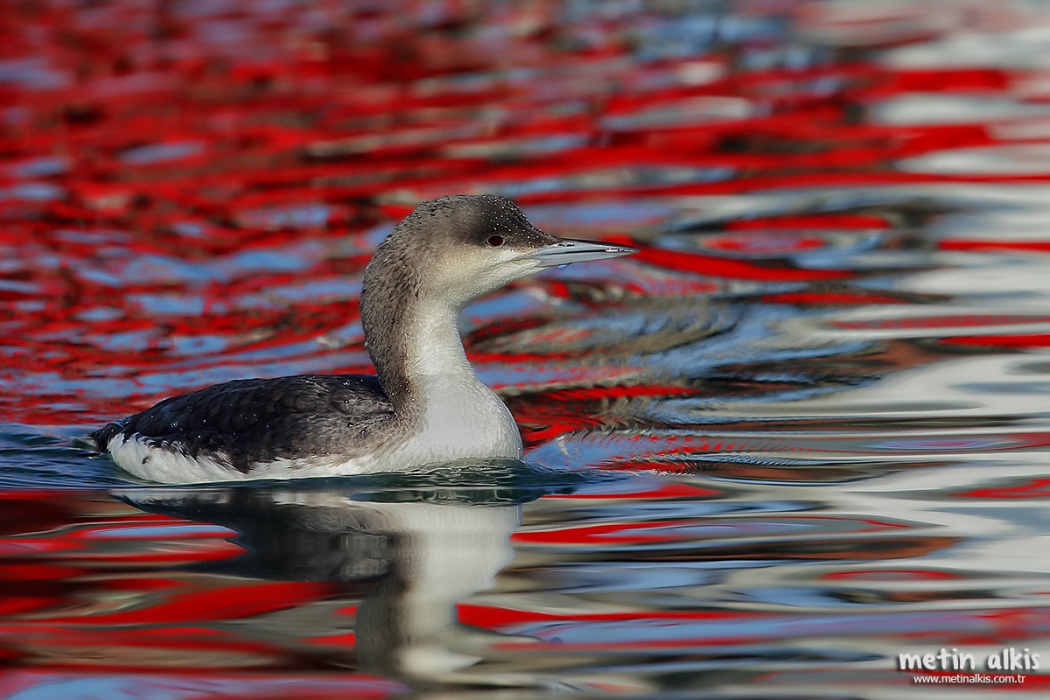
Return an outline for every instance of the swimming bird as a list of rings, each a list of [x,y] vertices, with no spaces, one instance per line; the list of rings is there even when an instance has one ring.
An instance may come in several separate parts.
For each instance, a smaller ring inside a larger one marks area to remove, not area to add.
[[[89,436],[100,451],[108,451],[118,466],[138,477],[157,482],[185,483],[340,475],[392,471],[467,458],[521,458],[523,445],[513,416],[499,397],[478,378],[467,359],[458,328],[458,315],[469,301],[514,281],[556,266],[627,255],[637,251],[626,246],[559,238],[534,227],[510,199],[493,195],[451,195],[420,204],[377,248],[365,271],[359,306],[365,341],[376,375],[307,375],[231,381],[167,399],[142,412],[106,425]]]

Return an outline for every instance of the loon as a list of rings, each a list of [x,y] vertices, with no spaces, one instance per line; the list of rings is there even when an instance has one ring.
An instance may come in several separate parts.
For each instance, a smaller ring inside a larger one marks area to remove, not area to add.
[[[100,452],[108,452],[119,467],[145,481],[187,483],[331,476],[397,471],[463,459],[521,459],[523,448],[517,424],[503,401],[478,378],[466,357],[457,325],[460,311],[475,298],[547,268],[626,255],[637,251],[627,246],[559,238],[534,227],[510,199],[494,195],[451,195],[419,204],[377,248],[365,270],[360,305],[363,333],[377,375],[307,375],[230,381],[164,400],[144,411],[109,424],[88,436]]]

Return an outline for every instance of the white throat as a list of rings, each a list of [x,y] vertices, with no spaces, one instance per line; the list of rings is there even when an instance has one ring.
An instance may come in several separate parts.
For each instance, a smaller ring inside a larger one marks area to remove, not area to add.
[[[404,417],[411,429],[407,441],[393,450],[396,457],[431,462],[477,457],[503,457],[516,459],[522,456],[522,445],[516,423],[503,401],[479,379],[466,357],[459,332],[457,311],[439,304],[421,306],[411,326],[417,334],[410,338],[405,358],[412,387],[412,401]]]

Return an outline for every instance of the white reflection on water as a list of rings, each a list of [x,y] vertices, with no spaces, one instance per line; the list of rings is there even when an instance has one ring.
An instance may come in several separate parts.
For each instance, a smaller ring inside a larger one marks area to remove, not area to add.
[[[509,670],[474,668],[497,645],[535,640],[459,623],[457,605],[474,594],[494,587],[496,574],[514,558],[509,537],[521,522],[521,499],[533,499],[543,491],[515,488],[513,482],[499,488],[449,488],[447,474],[423,482],[423,490],[404,489],[372,492],[341,488],[296,489],[273,486],[238,488],[166,488],[121,490],[118,497],[150,511],[215,523],[232,529],[244,555],[200,569],[256,578],[347,583],[366,582],[368,593],[359,603],[349,594],[345,602],[356,607],[353,621],[356,661],[364,672],[403,680],[411,684],[469,684],[527,686],[558,686],[560,682]],[[316,616],[305,606],[284,616],[280,631],[259,630],[263,635],[318,635]],[[482,483],[486,465],[472,465],[468,481]],[[489,482],[505,480],[504,466],[494,465]],[[538,475],[526,470],[524,478],[534,481]]]

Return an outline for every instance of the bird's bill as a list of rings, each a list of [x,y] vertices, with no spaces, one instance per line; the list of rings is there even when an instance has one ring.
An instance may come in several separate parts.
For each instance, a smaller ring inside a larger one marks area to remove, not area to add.
[[[540,267],[544,268],[565,265],[573,263],[598,260],[628,255],[638,252],[636,248],[600,242],[566,239],[560,239],[559,242],[540,249],[532,257],[539,261]]]

